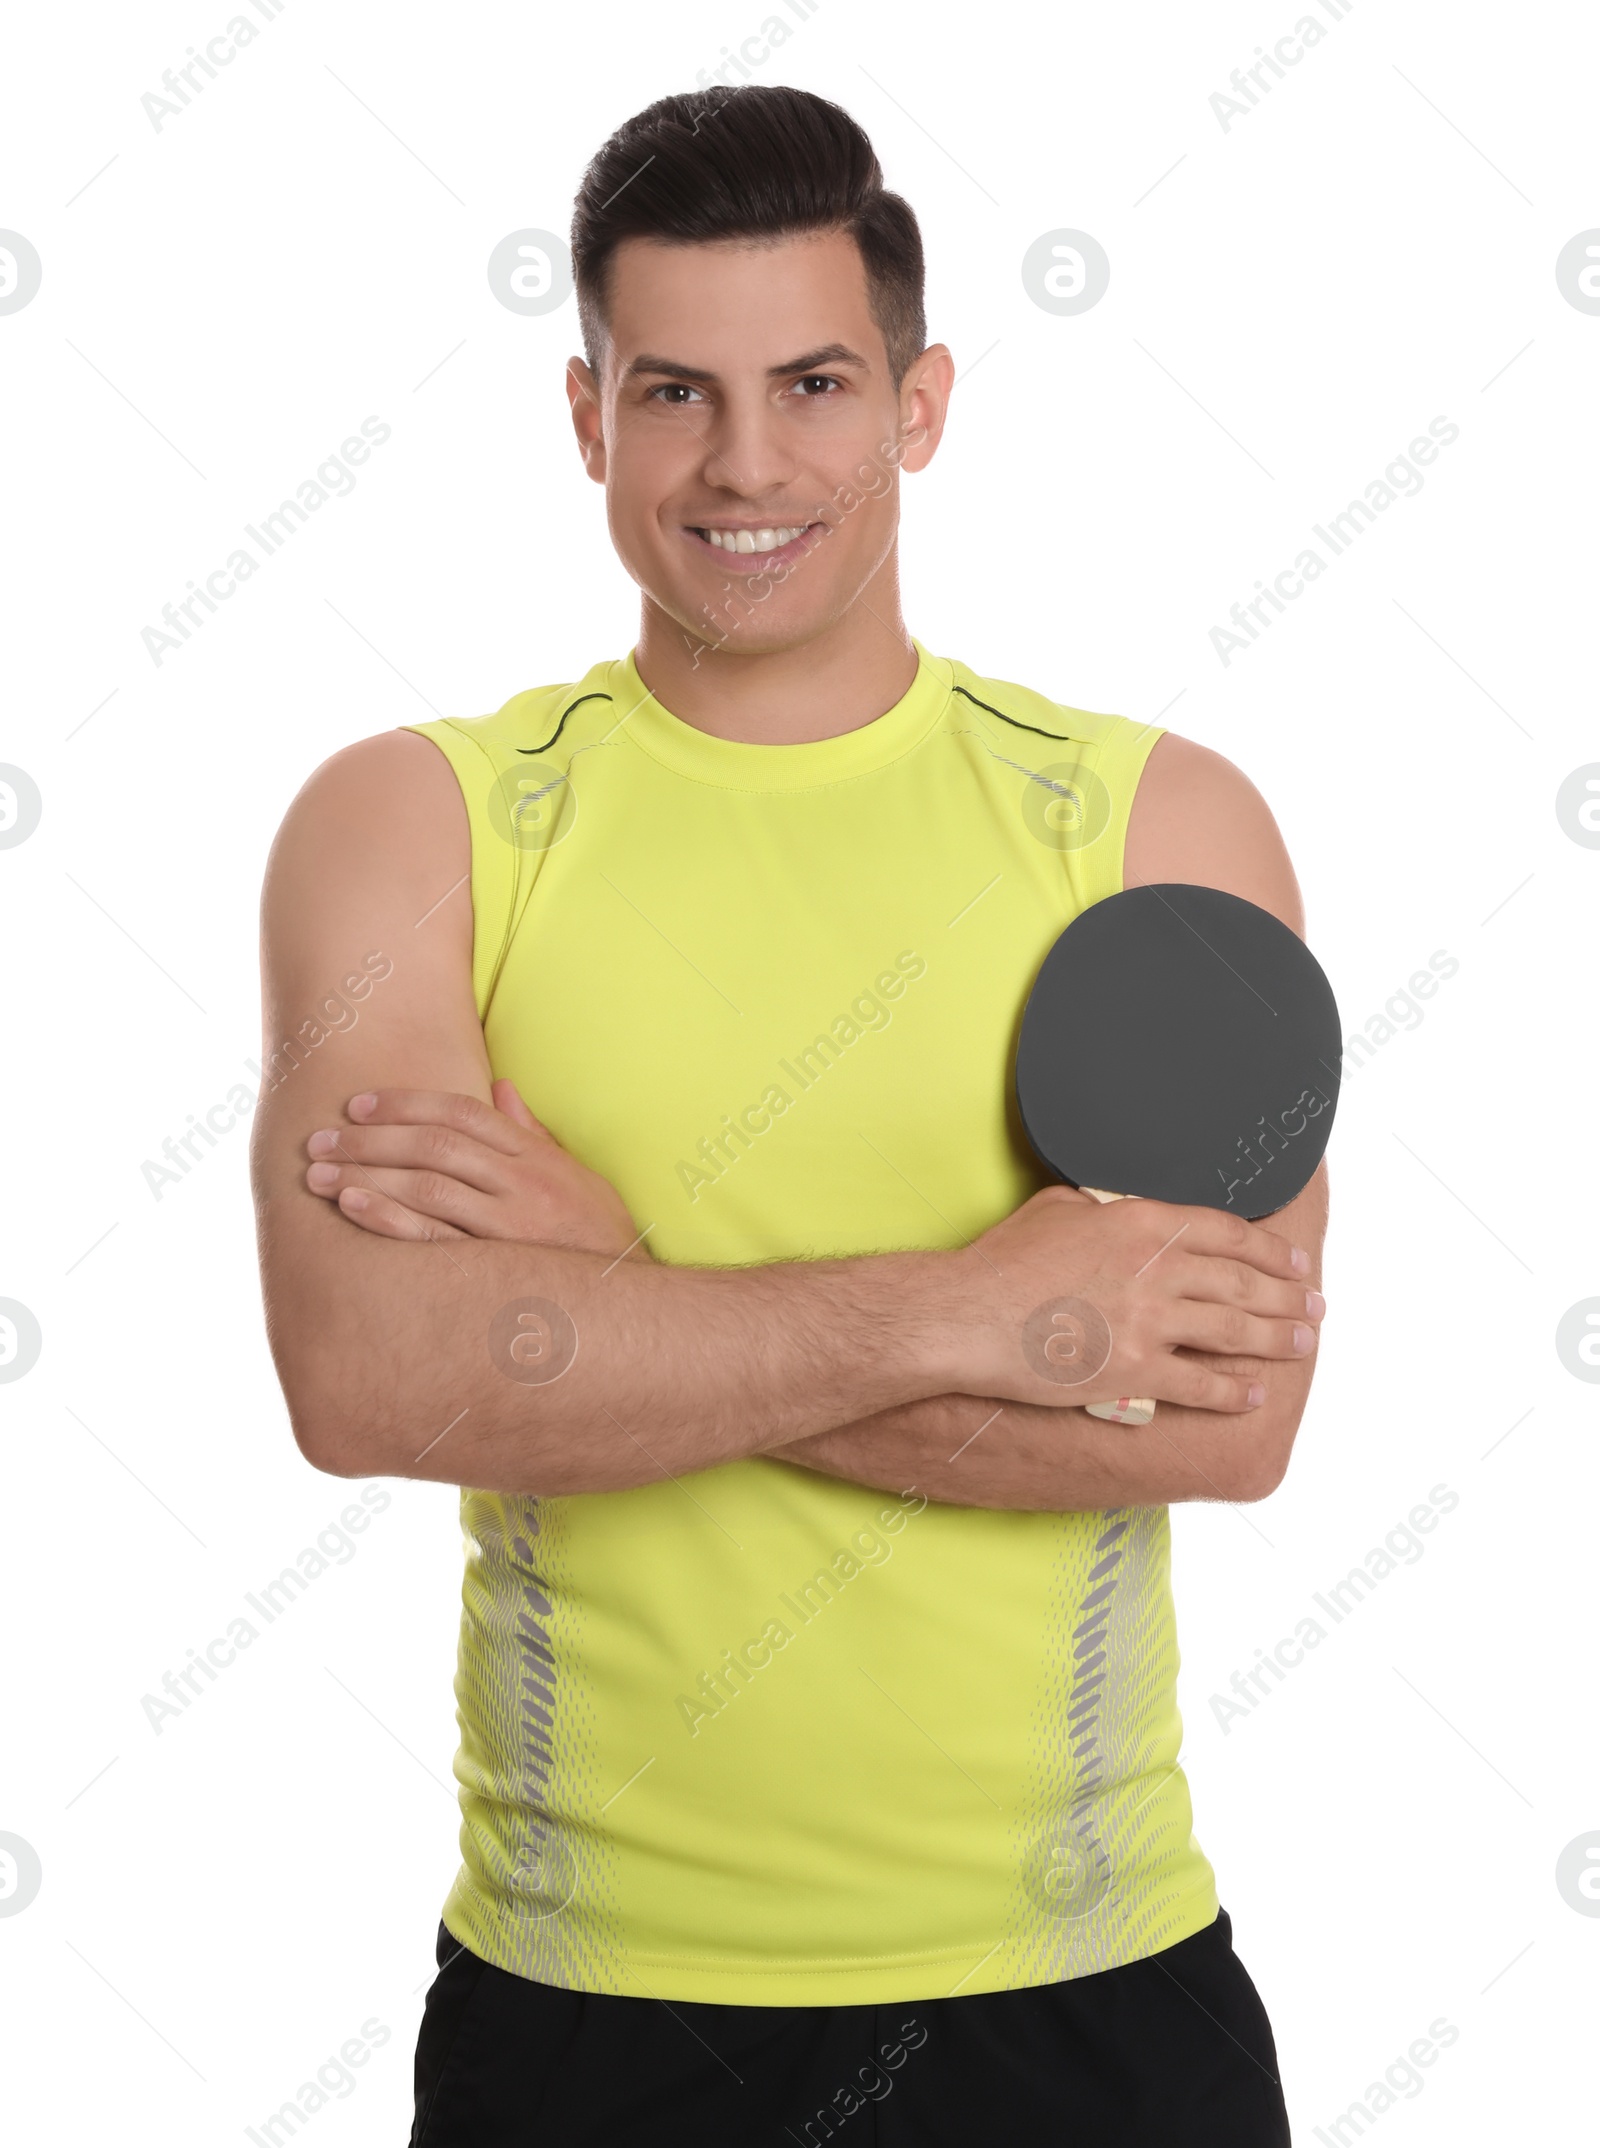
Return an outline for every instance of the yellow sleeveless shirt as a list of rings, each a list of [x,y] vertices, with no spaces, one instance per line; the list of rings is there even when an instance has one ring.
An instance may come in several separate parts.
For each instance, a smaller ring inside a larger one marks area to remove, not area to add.
[[[1213,1921],[1218,1902],[1180,1766],[1167,1510],[1035,1514],[940,1505],[753,1458],[631,1490],[548,1499],[462,1490],[466,1561],[457,1681],[462,1866],[442,1913],[456,1939],[504,1970],[577,1990],[750,2005],[874,2003],[1001,1990],[1075,1977],[1157,1952]],[[471,824],[475,989],[490,1061],[569,1150],[616,1185],[659,1261],[718,1267],[961,1246],[1047,1182],[1020,1131],[1010,1073],[1021,1009],[1044,954],[1074,915],[1120,888],[1126,820],[1156,728],[1074,710],[931,655],[918,643],[918,675],[902,700],[872,723],[813,744],[727,742],[680,721],[645,690],[632,657],[600,664],[578,683],[520,692],[493,716],[418,724],[456,771]]]

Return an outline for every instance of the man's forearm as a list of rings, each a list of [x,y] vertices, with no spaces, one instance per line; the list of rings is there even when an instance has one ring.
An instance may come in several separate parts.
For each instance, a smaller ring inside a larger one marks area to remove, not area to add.
[[[956,1325],[935,1315],[955,1256],[919,1253],[730,1270],[689,1269],[542,1246],[456,1238],[418,1245],[354,1236],[336,1210],[318,1208],[309,1246],[304,1209],[277,1245],[279,1211],[269,1200],[260,1220],[273,1350],[299,1442],[311,1461],[340,1474],[392,1473],[528,1494],[611,1490],[716,1465],[919,1399],[949,1384],[940,1342]],[[281,1199],[310,1203],[298,1189]]]
[[[918,1491],[935,1503],[1025,1511],[1100,1511],[1126,1505],[1157,1505],[1200,1500],[1252,1500],[1267,1495],[1281,1479],[1303,1406],[1304,1392],[1284,1393],[1282,1381],[1261,1410],[1243,1419],[1161,1403],[1151,1424],[1140,1428],[1105,1422],[1076,1407],[1061,1411],[953,1393],[899,1405],[865,1419],[770,1450],[769,1457],[875,1488]]]

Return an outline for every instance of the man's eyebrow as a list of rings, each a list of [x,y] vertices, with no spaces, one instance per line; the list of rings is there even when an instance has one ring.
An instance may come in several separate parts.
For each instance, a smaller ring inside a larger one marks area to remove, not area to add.
[[[645,353],[631,361],[625,370],[630,375],[656,374],[694,382],[711,382],[717,377],[711,370],[692,367],[670,359]]]
[[[796,358],[767,368],[767,377],[775,379],[812,372],[831,365],[853,365],[866,369],[869,361],[848,347],[835,343],[819,347]],[[656,375],[696,383],[712,383],[719,377],[711,369],[695,367],[655,354],[641,354],[629,363],[625,371],[631,376]]]
[[[804,354],[798,358],[768,369],[768,378],[775,378],[812,372],[831,365],[846,364],[867,368],[869,362],[859,354],[839,343],[833,343]]]

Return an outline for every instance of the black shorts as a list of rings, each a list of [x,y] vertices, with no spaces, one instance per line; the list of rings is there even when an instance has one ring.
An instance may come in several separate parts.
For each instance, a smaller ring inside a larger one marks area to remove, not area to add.
[[[1271,2029],[1255,1987],[1233,1950],[1226,1912],[1213,1925],[1154,1956],[1079,1979],[999,1993],[871,2005],[784,2007],[727,2005],[591,1994],[543,1985],[485,1964],[439,1926],[438,1974],[428,1993],[415,2058],[414,2148],[779,2148],[833,2142],[840,2148],[1079,2148],[1287,2148],[1290,2136]]]

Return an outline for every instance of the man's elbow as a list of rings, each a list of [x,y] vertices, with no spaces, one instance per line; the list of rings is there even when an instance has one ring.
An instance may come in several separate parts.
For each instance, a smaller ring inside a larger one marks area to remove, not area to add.
[[[363,1478],[392,1473],[387,1459],[377,1455],[370,1444],[353,1427],[321,1415],[309,1415],[291,1408],[290,1421],[297,1446],[304,1459],[319,1472],[343,1478]]]
[[[284,1256],[265,1268],[263,1294],[267,1342],[295,1442],[303,1458],[321,1473],[350,1478],[394,1474],[392,1396],[401,1376],[371,1344],[372,1321],[339,1290],[338,1283],[306,1259],[296,1268]]]
[[[1233,1503],[1256,1503],[1272,1495],[1284,1481],[1304,1409],[1305,1397],[1275,1398],[1269,1393],[1267,1401],[1244,1422],[1250,1427],[1227,1474],[1228,1480],[1223,1489]]]
[[[361,1398],[333,1366],[320,1365],[315,1358],[289,1358],[279,1352],[276,1366],[293,1436],[303,1458],[319,1472],[349,1479],[393,1473],[393,1463]]]

